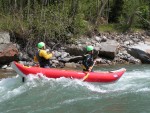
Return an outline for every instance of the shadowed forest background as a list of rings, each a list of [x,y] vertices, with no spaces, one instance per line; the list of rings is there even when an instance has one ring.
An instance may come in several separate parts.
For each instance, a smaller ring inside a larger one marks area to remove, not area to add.
[[[86,35],[90,37],[92,33],[97,31],[100,32],[124,32],[146,30],[150,29],[150,0],[0,0],[0,31],[10,31],[12,38],[14,35],[14,41],[18,37],[24,38],[24,45],[31,45],[36,42],[43,41],[53,41],[57,43],[74,43],[74,40],[78,38],[82,35]]]

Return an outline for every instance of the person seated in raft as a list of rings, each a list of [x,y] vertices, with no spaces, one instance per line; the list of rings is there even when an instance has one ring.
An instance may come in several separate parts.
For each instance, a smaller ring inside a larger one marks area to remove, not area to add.
[[[34,57],[34,61],[39,63],[40,67],[45,68],[50,68],[51,66],[50,61],[49,61],[52,57],[53,56],[52,53],[48,53],[46,50],[45,43],[43,42],[39,42],[41,43],[38,43],[37,47],[38,45],[38,51],[37,51],[35,56]]]
[[[93,67],[95,63],[93,56],[93,51],[94,47],[92,46],[88,46],[86,47],[87,53],[83,56],[82,65],[83,71],[93,72]]]

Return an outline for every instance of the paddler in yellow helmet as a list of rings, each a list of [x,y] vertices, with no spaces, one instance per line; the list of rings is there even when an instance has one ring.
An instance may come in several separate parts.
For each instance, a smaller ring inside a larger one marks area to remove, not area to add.
[[[92,46],[88,46],[86,47],[87,53],[83,56],[82,65],[83,71],[88,71],[89,72],[93,71],[93,67],[95,63],[93,59],[93,51],[94,47]]]
[[[40,67],[45,68],[50,68],[51,66],[49,59],[50,61],[50,57],[51,59],[53,55],[51,54],[53,53],[48,53],[46,50],[45,43],[43,42],[39,42],[41,43],[38,43],[37,47],[38,45],[38,51],[37,51],[35,56],[34,59],[35,62],[39,62]]]

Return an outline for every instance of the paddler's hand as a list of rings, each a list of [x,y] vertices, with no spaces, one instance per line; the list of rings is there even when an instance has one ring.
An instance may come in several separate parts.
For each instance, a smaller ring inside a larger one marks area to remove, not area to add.
[[[50,52],[50,50],[48,49],[46,49],[46,52]]]
[[[97,59],[95,59],[93,63],[95,64],[97,61]]]
[[[88,71],[91,72],[92,68],[93,67],[89,67]]]
[[[53,51],[51,52],[53,56],[55,55],[55,51]]]

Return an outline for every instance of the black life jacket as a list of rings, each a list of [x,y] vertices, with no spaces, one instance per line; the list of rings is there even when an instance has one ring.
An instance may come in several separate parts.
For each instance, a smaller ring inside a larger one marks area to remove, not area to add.
[[[93,57],[93,55],[89,54],[87,54],[83,56],[82,64],[83,64],[86,69],[90,69],[88,68],[92,66],[94,62]]]
[[[40,51],[39,49],[36,53],[36,56],[40,65],[40,67],[44,67],[43,68],[48,66],[51,67],[51,65],[49,59],[45,59],[44,57],[39,56]]]

